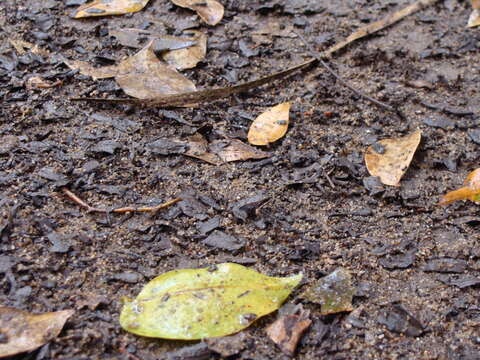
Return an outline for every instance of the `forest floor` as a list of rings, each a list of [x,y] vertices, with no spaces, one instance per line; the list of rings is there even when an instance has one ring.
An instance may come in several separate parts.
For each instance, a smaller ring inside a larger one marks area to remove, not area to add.
[[[319,66],[297,73],[278,83],[197,107],[165,110],[124,105],[70,102],[68,98],[82,96],[120,97],[123,93],[113,79],[95,81],[68,68],[63,59],[85,60],[104,66],[138,51],[121,46],[109,34],[110,28],[133,27],[179,34],[185,28],[197,28],[208,34],[208,55],[198,67],[182,72],[200,88],[212,88],[252,80],[309,60],[309,51],[293,30],[300,32],[318,52],[347,37],[350,33],[407,5],[409,1],[250,1],[224,0],[225,18],[215,27],[207,26],[191,11],[177,7],[166,0],[153,0],[140,12],[124,16],[76,20],[68,16],[81,1],[6,1],[0,8],[0,99],[0,226],[0,303],[36,313],[75,308],[59,337],[33,353],[17,355],[14,359],[196,359],[175,352],[194,343],[143,338],[126,332],[118,324],[122,296],[135,297],[149,279],[172,269],[201,267],[233,261],[274,277],[304,273],[304,283],[316,280],[341,267],[351,271],[356,288],[352,312],[321,316],[317,305],[302,301],[295,290],[286,303],[303,303],[313,322],[298,346],[296,359],[478,359],[480,352],[480,306],[477,280],[480,275],[479,208],[472,202],[460,202],[444,207],[438,205],[439,196],[461,186],[466,175],[479,166],[480,150],[480,54],[480,30],[465,28],[471,9],[466,1],[447,0],[429,7],[376,34],[351,45],[333,57],[334,69],[356,88],[402,110],[405,120],[355,95]],[[272,155],[268,159],[233,162],[217,166],[176,153],[162,155],[147,145],[159,139],[183,139],[199,131],[210,141],[227,137],[245,141],[250,122],[266,108],[285,101],[292,102],[290,125],[285,137],[264,149]],[[399,187],[385,186],[368,174],[363,156],[367,147],[382,139],[403,136],[421,128],[422,141]],[[285,356],[265,334],[265,327],[277,318],[274,312],[245,329],[245,345],[233,359],[279,359]],[[179,196],[185,200],[155,214],[89,213],[61,193],[65,186],[91,205],[103,208],[156,205]],[[245,246],[234,250],[201,243],[214,228],[239,239]],[[259,195],[268,199],[244,220],[231,211],[239,201]],[[48,55],[30,51],[19,55],[8,41],[19,38],[48,51]],[[25,85],[32,75],[63,84],[46,89],[30,89]],[[260,40],[254,34],[261,27],[267,29]]]

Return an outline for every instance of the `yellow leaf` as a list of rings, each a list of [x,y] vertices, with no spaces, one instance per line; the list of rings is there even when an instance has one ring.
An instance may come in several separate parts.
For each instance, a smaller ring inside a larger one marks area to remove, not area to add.
[[[197,12],[198,15],[209,25],[215,25],[219,23],[222,19],[224,14],[224,8],[222,4],[215,0],[201,0],[203,1],[195,0],[170,0],[176,5],[184,8],[188,8]]]
[[[72,17],[77,18],[93,17],[97,16],[116,15],[120,15],[128,13],[138,12],[145,7],[149,0],[93,0],[95,1],[79,6],[72,15]]]
[[[248,133],[248,142],[254,145],[267,145],[283,137],[287,132],[289,121],[290,102],[285,102],[271,108],[257,117],[252,124]]]
[[[480,167],[470,173],[467,177],[462,188],[452,191],[443,196],[440,201],[440,205],[447,205],[454,202],[458,200],[470,200],[474,202],[480,202]]]
[[[120,316],[120,324],[127,331],[144,336],[173,339],[192,340],[229,335],[247,327],[257,319],[278,309],[302,278],[301,274],[284,278],[269,277],[240,265],[229,263],[201,269],[184,269],[167,272],[150,281],[143,289],[134,301],[126,301]]]
[[[369,173],[373,176],[378,176],[383,184],[394,186],[398,186],[402,177],[408,168],[421,139],[421,130],[418,130],[413,133],[404,137],[398,138],[381,140],[368,148],[365,154],[365,162]]]

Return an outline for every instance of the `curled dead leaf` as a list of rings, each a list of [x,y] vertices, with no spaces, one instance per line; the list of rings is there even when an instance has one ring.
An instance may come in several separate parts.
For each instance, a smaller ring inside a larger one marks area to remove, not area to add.
[[[168,51],[162,57],[167,63],[179,70],[194,68],[198,63],[204,59],[206,55],[207,43],[207,38],[205,34],[199,31],[192,30],[188,32],[193,35],[187,39],[192,42],[196,43],[196,45],[181,49]]]
[[[196,11],[200,18],[209,25],[215,25],[219,23],[222,19],[224,14],[224,8],[222,4],[215,0],[201,0],[203,1],[195,0],[171,0],[174,4],[181,7],[190,9]]]
[[[251,145],[267,145],[283,137],[287,132],[289,121],[290,102],[285,102],[271,108],[258,116],[251,125],[248,134],[248,140]]]
[[[365,154],[365,162],[369,173],[373,176],[378,176],[383,184],[394,186],[398,186],[402,177],[408,168],[415,152],[421,140],[421,130],[418,130],[413,133],[404,137],[398,138],[381,140],[368,148]]]
[[[121,15],[123,14],[137,12],[143,9],[150,0],[95,0],[91,2],[83,5],[82,5],[76,9],[72,15],[72,17],[77,19],[79,18],[92,17],[112,15]]]
[[[66,321],[75,312],[72,310],[66,310],[54,312],[50,312],[36,315],[28,312],[11,307],[4,306],[0,306],[0,333],[2,337],[0,344],[0,357],[6,357],[25,352],[34,350],[58,336]]]
[[[469,173],[464,183],[464,186],[459,189],[452,191],[448,193],[442,197],[439,203],[441,205],[447,205],[454,202],[458,200],[470,200],[474,202],[480,202],[480,168],[479,168]]]

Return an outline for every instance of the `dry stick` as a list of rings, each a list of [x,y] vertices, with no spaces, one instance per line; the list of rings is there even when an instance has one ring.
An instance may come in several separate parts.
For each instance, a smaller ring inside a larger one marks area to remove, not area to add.
[[[404,117],[400,110],[373,98],[370,96],[353,87],[349,84],[338,74],[318,55],[317,55],[315,51],[306,40],[299,32],[295,31],[296,35],[297,34],[307,47],[312,55],[318,60],[321,65],[343,85],[359,96],[365,99],[386,110],[396,113],[400,118],[404,119]]]
[[[262,78],[241,84],[229,87],[209,89],[158,97],[150,99],[140,99],[128,98],[124,99],[92,98],[72,98],[71,101],[83,101],[106,102],[124,103],[137,104],[145,106],[166,107],[172,107],[202,102],[209,102],[228,97],[232,95],[241,93],[261,86],[279,79],[285,78],[292,73],[305,68],[317,62],[317,59],[312,59],[282,71],[272,74]]]
[[[84,101],[105,102],[126,103],[160,107],[172,107],[186,105],[194,103],[213,101],[246,91],[285,77],[298,70],[303,69],[317,62],[317,58],[315,58],[280,72],[246,83],[229,87],[203,90],[160,97],[145,100],[139,99],[115,99],[93,98],[72,98],[71,101]],[[413,4],[391,15],[384,19],[371,24],[350,35],[347,39],[333,46],[324,52],[321,57],[328,58],[334,53],[343,48],[354,41],[369,35],[397,22],[403,18],[417,11],[438,1],[439,0],[419,0]]]
[[[331,47],[323,53],[323,56],[328,58],[334,53],[345,47],[351,43],[357,40],[367,36],[385,28],[418,11],[437,2],[439,0],[419,0],[414,3],[392,14],[381,20],[375,22],[364,27],[353,33],[349,36],[343,41]]]
[[[142,212],[152,212],[154,213],[162,209],[170,206],[182,200],[181,198],[175,198],[159,205],[151,207],[140,207],[142,208],[128,207],[118,208],[110,210],[98,208],[93,207],[89,205],[76,195],[67,188],[62,188],[63,193],[70,199],[79,205],[84,208],[89,212],[93,212],[108,213],[112,212],[115,213]]]

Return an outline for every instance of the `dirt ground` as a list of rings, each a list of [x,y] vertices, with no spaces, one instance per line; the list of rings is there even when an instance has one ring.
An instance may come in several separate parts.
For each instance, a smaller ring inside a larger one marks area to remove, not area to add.
[[[281,82],[192,109],[142,109],[127,105],[72,103],[70,96],[124,96],[113,79],[95,81],[65,67],[64,59],[84,60],[106,66],[137,51],[120,45],[108,35],[110,28],[138,27],[178,34],[185,28],[198,28],[208,34],[208,56],[199,66],[183,73],[200,88],[225,86],[271,74],[311,58],[308,50],[291,29],[297,29],[320,52],[352,32],[407,5],[409,1],[340,1],[298,0],[247,1],[224,0],[225,16],[220,25],[208,27],[191,11],[174,6],[168,0],[152,0],[144,10],[127,16],[74,20],[68,16],[82,0],[6,0],[0,6],[0,92],[1,100],[0,149],[0,303],[34,312],[76,309],[58,338],[30,354],[17,355],[14,359],[219,359],[218,353],[187,348],[196,343],[143,338],[123,331],[118,322],[122,296],[135,297],[148,280],[166,271],[234,261],[275,277],[304,273],[303,287],[340,267],[350,270],[357,288],[351,313],[319,316],[319,306],[299,299],[300,287],[286,300],[289,304],[301,303],[311,311],[312,324],[298,346],[296,359],[480,359],[480,285],[479,208],[473,203],[459,202],[446,207],[437,206],[439,196],[460,186],[468,173],[480,165],[480,30],[465,27],[471,9],[467,1],[444,0],[375,35],[355,43],[334,57],[334,68],[354,87],[403,110],[404,120],[356,96],[319,67],[300,72]],[[198,131],[211,140],[233,137],[245,141],[250,122],[264,109],[284,101],[292,101],[291,124],[285,137],[265,150],[273,155],[268,159],[212,165],[177,153],[163,155],[147,145],[159,139],[183,139]],[[421,145],[399,188],[384,186],[368,174],[363,158],[366,147],[381,139],[402,136],[419,128],[423,131]],[[265,335],[265,328],[279,316],[275,312],[246,329],[244,346],[231,358],[260,360],[287,358]],[[65,186],[90,204],[105,208],[155,205],[179,196],[185,200],[157,214],[91,214],[62,195]],[[245,244],[238,251],[201,243],[214,228],[235,237]],[[269,199],[243,220],[234,210],[239,201],[259,195]],[[19,55],[7,40],[20,38],[50,52],[47,56],[31,50]],[[49,89],[27,89],[26,82],[33,75],[63,84]],[[251,34],[266,24],[280,24],[279,33],[264,34],[261,42]],[[429,88],[411,86],[421,79]]]

